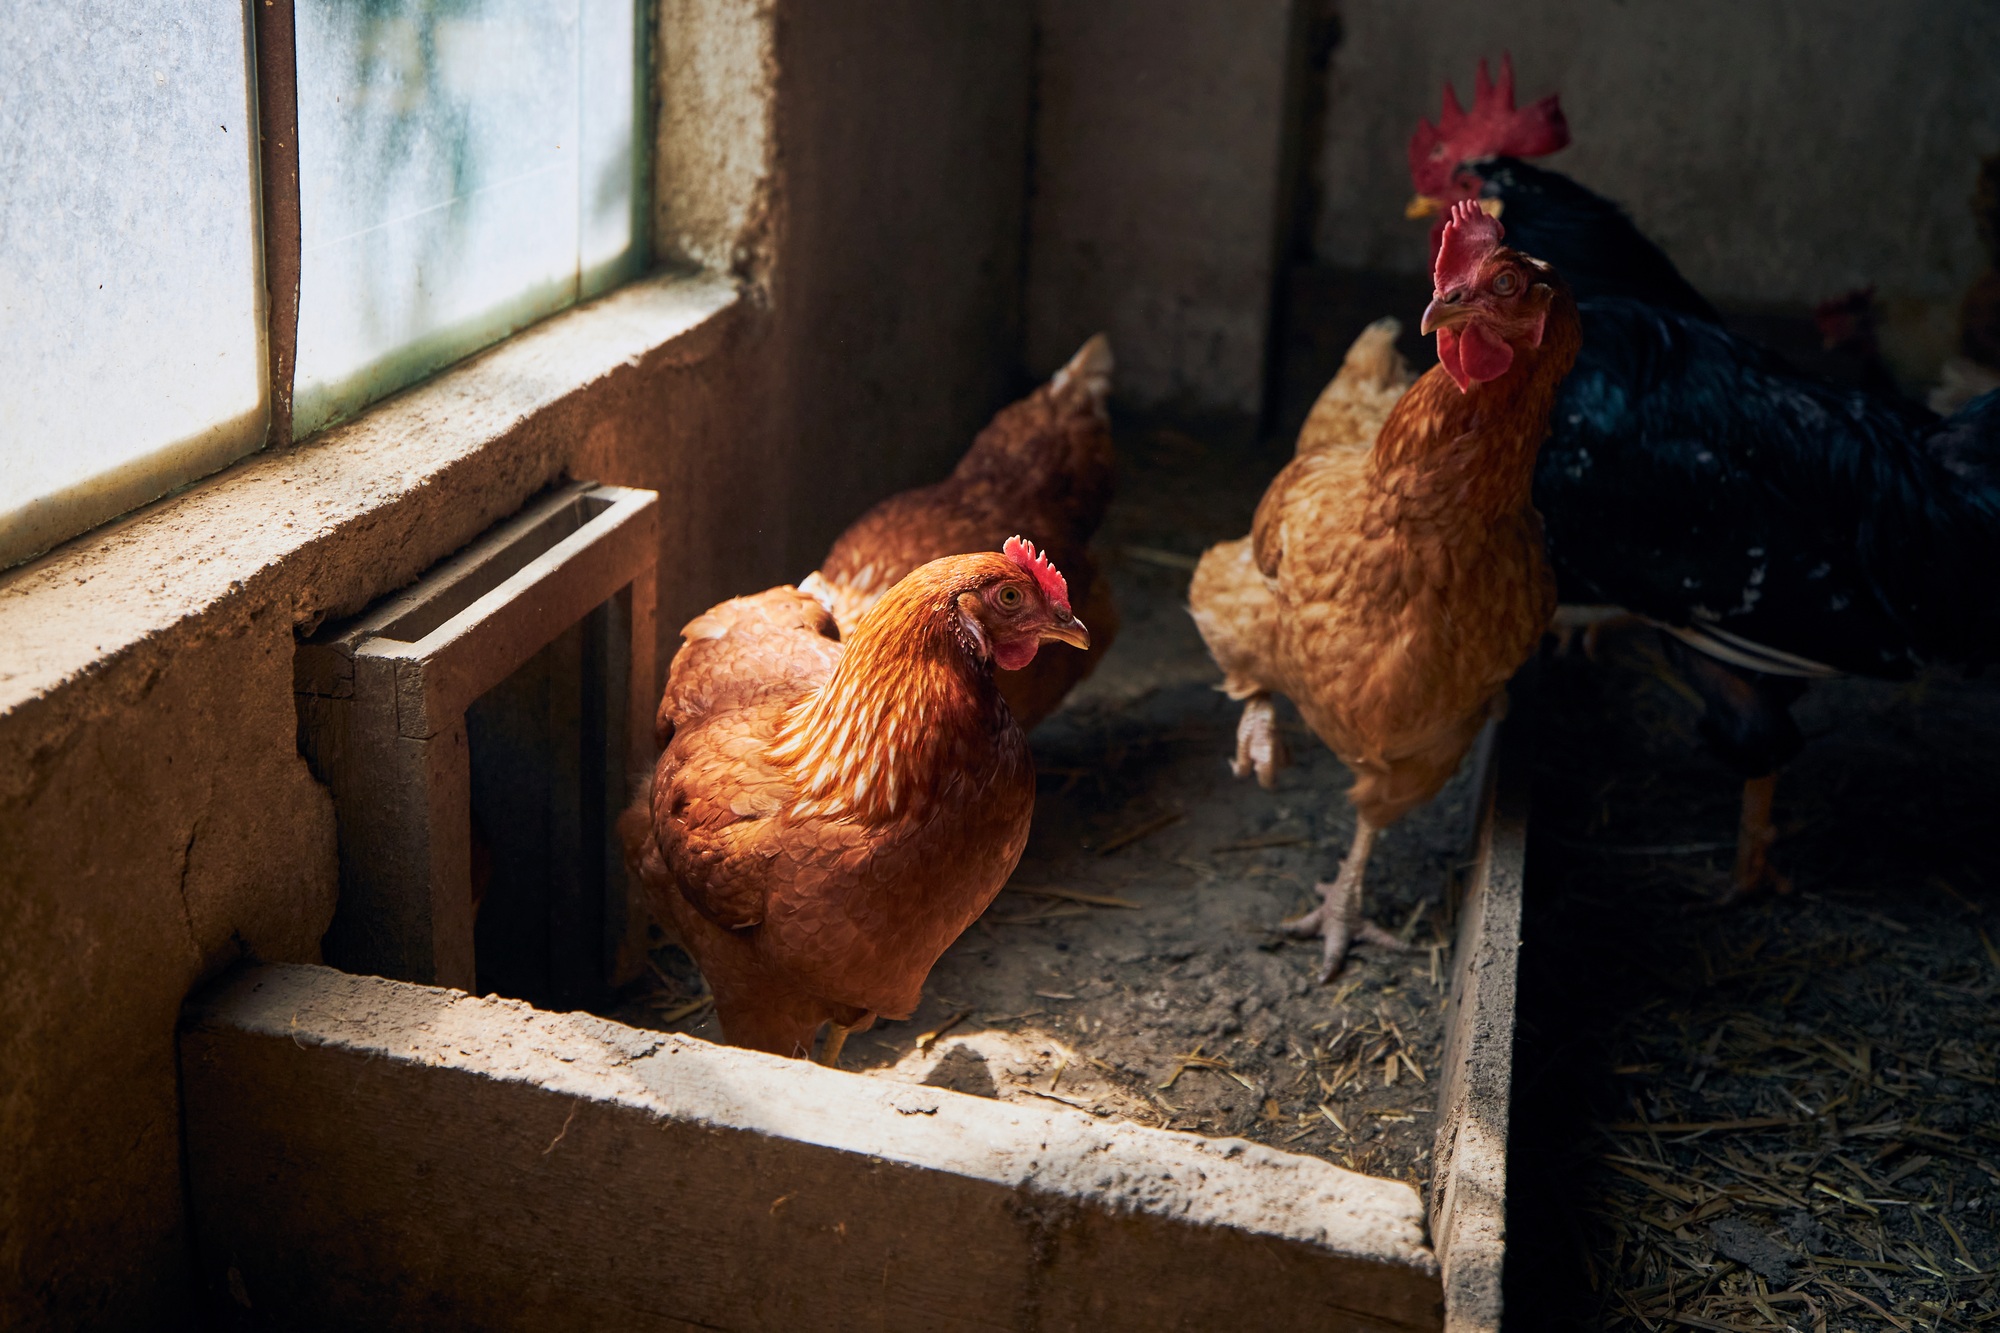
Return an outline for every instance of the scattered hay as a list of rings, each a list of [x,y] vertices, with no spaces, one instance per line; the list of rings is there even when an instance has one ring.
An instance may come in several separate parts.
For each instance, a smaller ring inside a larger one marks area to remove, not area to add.
[[[1791,822],[1775,854],[1800,891],[1715,909],[1730,868],[1733,831],[1737,786],[1698,746],[1689,709],[1651,673],[1644,638],[1615,642],[1608,667],[1562,662],[1550,674],[1531,856],[1518,1122],[1530,1125],[1528,1150],[1515,1152],[1513,1180],[1541,1192],[1511,1229],[1561,1254],[1510,1254],[1529,1327],[1615,1329],[1972,1329],[2000,1326],[2000,966],[1983,945],[2000,916],[1990,802],[2000,773],[2000,691],[1941,680],[1913,689],[1844,681],[1818,687],[1799,713],[1814,742],[1779,781],[1780,818]]]

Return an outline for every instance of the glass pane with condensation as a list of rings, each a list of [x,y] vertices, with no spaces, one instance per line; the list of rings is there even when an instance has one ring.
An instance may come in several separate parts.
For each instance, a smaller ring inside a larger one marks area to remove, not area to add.
[[[632,89],[637,52],[633,0],[296,0],[296,18],[302,247],[293,433],[299,437],[575,301],[582,293],[586,243],[595,269],[620,272],[635,251]],[[621,229],[603,225],[612,212],[627,220]]]
[[[267,387],[250,51],[245,6],[220,0],[0,0],[0,566],[12,564],[254,450],[267,429]]]
[[[637,239],[644,234],[638,211],[642,204],[639,126],[644,124],[643,84],[638,77],[641,47],[637,8],[632,0],[581,0],[582,46],[579,225],[581,296],[592,296],[636,275],[643,256]]]

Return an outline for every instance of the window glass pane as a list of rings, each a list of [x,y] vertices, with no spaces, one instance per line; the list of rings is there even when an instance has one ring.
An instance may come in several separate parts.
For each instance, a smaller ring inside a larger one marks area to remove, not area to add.
[[[636,20],[633,0],[296,0],[302,248],[294,433],[299,437],[627,275],[637,260],[635,102]]]
[[[0,449],[0,566],[12,564],[259,447],[266,431],[267,387],[250,58],[244,5],[178,0],[0,1]]]

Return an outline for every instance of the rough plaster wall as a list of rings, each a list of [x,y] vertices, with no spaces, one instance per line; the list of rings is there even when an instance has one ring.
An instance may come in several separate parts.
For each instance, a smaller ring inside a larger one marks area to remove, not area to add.
[[[1259,408],[1277,239],[1287,50],[1294,0],[1044,0],[1037,4],[1036,113],[1026,357],[1032,373],[1051,374],[1093,331],[1109,330],[1118,358],[1117,394],[1133,403],[1242,411]]]
[[[1979,156],[2000,149],[2000,9],[1984,0],[1920,0],[1891,6],[1860,0],[1629,0],[1621,5],[1572,0],[1501,6],[1469,0],[1345,0],[1318,169],[1325,202],[1317,226],[1318,259],[1342,266],[1421,270],[1426,226],[1401,219],[1409,192],[1404,144],[1419,115],[1436,116],[1442,82],[1450,77],[1468,100],[1476,59],[1512,49],[1523,99],[1560,91],[1575,142],[1547,164],[1622,202],[1701,290],[1726,303],[1805,304],[1872,282],[1889,305],[1888,351],[1916,374],[1948,351],[1957,301],[1982,266],[1967,204]]]
[[[727,259],[753,281],[746,299],[691,338],[630,362],[463,458],[449,453],[466,417],[492,411],[490,384],[416,415],[405,432],[358,456],[335,440],[259,457],[0,579],[0,600],[33,583],[40,603],[87,640],[175,590],[92,578],[93,550],[116,566],[121,544],[186,545],[190,610],[132,648],[26,693],[6,687],[23,663],[0,636],[0,1328],[173,1327],[184,1321],[189,1293],[171,1033],[184,995],[245,952],[270,960],[313,960],[331,908],[335,873],[330,806],[296,754],[290,670],[293,629],[353,611],[413,577],[564,473],[662,491],[661,668],[688,617],[718,599],[801,575],[863,501],[944,469],[1011,388],[1018,337],[1028,26],[1025,11],[1006,3],[776,6],[745,0],[667,0],[662,13],[767,25],[709,46],[714,134],[768,134],[766,142],[664,145],[656,162],[716,163],[729,193],[684,218],[671,257]],[[269,544],[289,502],[303,525],[332,509],[358,515],[268,561],[202,554],[230,530]],[[778,77],[775,113],[747,108]]]
[[[763,253],[774,147],[769,91],[774,75],[772,0],[659,0],[654,28],[654,60],[659,100],[652,203],[654,253],[665,261],[726,272],[751,270],[769,257]]]
[[[0,1156],[0,1328],[170,1327],[183,1321],[187,1281],[172,1033],[181,1000],[195,984],[241,957],[312,961],[335,903],[332,805],[296,753],[292,660],[295,628],[356,609],[447,554],[565,471],[597,470],[686,493],[742,494],[755,460],[703,450],[701,440],[734,403],[762,398],[754,349],[728,321],[700,349],[705,365],[633,364],[505,434],[473,459],[452,458],[441,421],[474,415],[496,395],[483,384],[468,403],[433,385],[434,407],[359,449],[341,438],[254,459],[0,581],[0,600],[34,594],[24,613],[89,641],[117,639],[166,597],[189,597],[186,617],[164,631],[0,712]],[[754,560],[738,511],[685,505],[665,545]],[[41,664],[22,633],[0,630],[0,684]],[[310,528],[325,508],[370,514],[294,546],[272,529]],[[127,547],[152,551],[162,586],[137,588],[120,578]],[[713,590],[734,575],[712,561],[683,563]],[[283,547],[283,556],[259,561],[248,548]],[[249,533],[232,547],[213,533]]]
[[[242,955],[311,960],[334,906],[332,807],[295,752],[291,686],[292,622],[268,606],[246,607],[114,672],[89,695],[10,722],[13,732],[40,723],[37,749],[0,762],[0,1121],[0,1324],[135,1327],[157,1318],[179,1295],[188,1243],[180,1227],[179,1119],[172,1040],[179,1001],[197,980]]]
[[[951,467],[980,427],[1019,387],[1022,217],[1026,180],[1030,24],[1019,0],[817,0],[781,10],[778,25],[778,177],[784,205],[778,227],[784,259],[773,272],[772,297],[783,327],[793,446],[808,463],[793,473],[793,578],[812,570],[838,532],[866,505],[895,490],[936,479]]]

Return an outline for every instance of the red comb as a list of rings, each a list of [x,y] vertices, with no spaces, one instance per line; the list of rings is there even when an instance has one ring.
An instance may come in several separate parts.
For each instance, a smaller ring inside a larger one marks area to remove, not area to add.
[[[1059,570],[1025,538],[1017,535],[1008,539],[1003,545],[1002,553],[1025,569],[1035,578],[1045,597],[1066,615],[1070,610],[1066,580]]]
[[[1450,210],[1434,265],[1434,289],[1440,293],[1448,291],[1460,283],[1472,281],[1480,266],[1498,248],[1505,233],[1500,222],[1483,211],[1474,199],[1459,200]]]
[[[1557,96],[1552,94],[1526,108],[1516,108],[1514,78],[1510,53],[1503,52],[1498,83],[1490,79],[1486,60],[1482,57],[1477,68],[1473,107],[1469,113],[1460,107],[1453,85],[1446,81],[1438,125],[1422,120],[1410,140],[1408,151],[1411,181],[1419,194],[1442,198],[1448,194],[1452,174],[1459,163],[1494,156],[1539,157],[1556,151],[1569,144],[1569,132]]]

